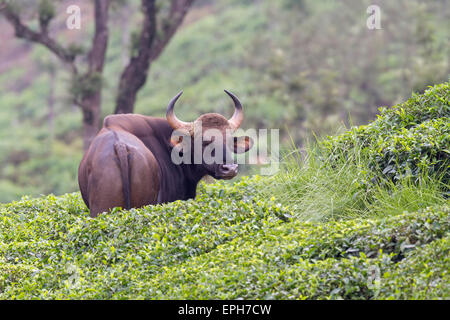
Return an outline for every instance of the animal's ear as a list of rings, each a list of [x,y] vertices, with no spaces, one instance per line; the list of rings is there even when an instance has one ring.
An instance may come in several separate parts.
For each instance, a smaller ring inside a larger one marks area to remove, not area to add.
[[[240,137],[234,137],[234,153],[243,153],[248,151],[253,145],[254,144],[253,139],[248,136],[242,136]]]

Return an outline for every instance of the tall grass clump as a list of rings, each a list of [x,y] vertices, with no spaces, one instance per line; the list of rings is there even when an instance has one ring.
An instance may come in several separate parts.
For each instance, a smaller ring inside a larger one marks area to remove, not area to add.
[[[450,157],[450,119],[449,82],[431,87],[421,95],[414,94],[408,101],[390,108],[381,108],[379,117],[370,124],[354,128],[339,135],[325,138],[307,146],[303,152],[294,147],[283,158],[282,169],[261,192],[267,196],[273,196],[293,210],[297,219],[306,220],[323,220],[359,217],[394,215],[444,203],[449,191]]]
[[[352,149],[352,154],[347,157],[343,155],[337,158],[333,154],[333,160],[328,156],[318,143],[316,146],[307,148],[306,154],[302,153],[299,149],[295,149],[283,157],[282,169],[278,174],[270,178],[270,182],[261,191],[263,195],[273,197],[282,204],[288,206],[294,212],[295,218],[305,221],[325,221],[339,219],[349,219],[359,217],[380,217],[416,211],[429,206],[439,205],[446,202],[443,189],[445,189],[442,178],[423,174],[417,182],[410,177],[404,177],[396,182],[385,180],[382,184],[367,180],[372,170],[368,166],[368,157],[358,148]]]
[[[414,212],[420,209],[437,205],[442,205],[448,202],[445,190],[447,188],[442,181],[442,176],[435,177],[426,175],[422,175],[416,184],[411,177],[402,178],[399,182],[395,183],[391,181],[387,181],[384,185],[375,185],[372,190],[372,195],[366,203],[366,207],[371,216],[376,216],[396,215],[406,212]]]
[[[262,191],[263,194],[271,195],[280,202],[288,206],[296,215],[296,219],[316,221],[325,220],[341,217],[353,217],[364,213],[365,196],[361,181],[364,177],[364,161],[350,161],[343,157],[333,163],[324,159],[319,145],[307,147],[306,155],[300,149],[294,149],[283,157],[281,169],[278,174],[270,178],[271,180]],[[360,156],[355,153],[355,158]]]

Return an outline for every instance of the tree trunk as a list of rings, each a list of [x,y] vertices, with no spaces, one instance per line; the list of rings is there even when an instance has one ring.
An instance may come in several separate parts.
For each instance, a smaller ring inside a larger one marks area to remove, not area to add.
[[[142,87],[146,80],[148,71],[150,64],[150,59],[151,49],[156,31],[156,21],[155,0],[142,0],[142,10],[144,14],[144,19],[140,37],[138,52],[136,56],[132,57],[129,63],[123,72],[120,79],[118,96],[116,102],[116,108],[115,113],[132,113],[133,111],[135,101],[138,90]]]
[[[129,63],[121,75],[116,103],[115,113],[133,113],[137,93],[142,87],[145,84],[151,63],[160,55],[182,22],[189,8],[195,0],[172,0],[168,16],[165,19],[157,33],[157,22],[156,16],[155,1],[142,0],[142,10],[144,14],[144,18],[137,55],[131,58]]]
[[[108,41],[108,24],[109,2],[108,0],[95,0],[95,32],[91,49],[88,55],[89,68],[87,74],[87,78],[92,77],[96,74],[102,76]],[[101,95],[102,86],[100,82],[96,88],[89,88],[95,91],[87,96],[82,97],[81,103],[81,107],[83,115],[83,142],[85,152],[89,147],[91,142],[98,132],[100,127]]]
[[[83,101],[82,113],[83,117],[82,121],[83,123],[83,142],[84,152],[88,149],[93,139],[97,134],[99,130],[100,120],[100,103],[101,99],[100,96],[100,92],[96,93]]]

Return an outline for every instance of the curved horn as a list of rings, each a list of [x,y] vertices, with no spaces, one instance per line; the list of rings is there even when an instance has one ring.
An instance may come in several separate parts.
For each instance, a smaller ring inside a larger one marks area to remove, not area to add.
[[[182,91],[179,93],[169,102],[166,113],[166,118],[169,123],[169,124],[174,130],[181,129],[183,128],[188,130],[192,127],[192,123],[182,121],[177,118],[174,113],[174,107],[176,102],[182,94],[184,92]]]
[[[233,115],[228,121],[231,127],[235,130],[239,128],[242,122],[244,117],[243,113],[243,109],[241,104],[239,100],[235,95],[230,92],[226,90],[224,90],[226,94],[230,96],[232,99],[235,105],[235,110]]]

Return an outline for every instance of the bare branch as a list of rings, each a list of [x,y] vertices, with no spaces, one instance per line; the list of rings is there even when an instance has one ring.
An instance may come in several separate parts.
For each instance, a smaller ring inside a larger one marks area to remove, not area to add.
[[[151,61],[153,61],[157,59],[169,42],[175,33],[178,28],[182,23],[186,14],[191,6],[195,0],[172,0],[170,11],[168,16],[165,20],[166,22],[160,27],[162,28],[160,37],[156,38],[154,44],[152,48]]]
[[[110,0],[95,0],[95,29],[91,47],[87,55],[88,67],[86,72],[79,74],[75,61],[77,53],[69,48],[65,48],[48,35],[48,27],[54,13],[51,1],[41,3],[39,14],[39,31],[33,30],[22,22],[19,15],[9,6],[2,0],[0,0],[0,12],[14,28],[16,37],[43,45],[69,67],[72,73],[72,86],[73,102],[80,107],[83,115],[83,135],[84,147],[86,150],[91,141],[98,131],[101,113],[101,83],[108,41],[108,20]]]
[[[22,23],[19,16],[4,3],[4,5],[1,9],[0,13],[4,15],[5,17],[14,28],[16,37],[40,44],[45,46],[61,60],[65,63],[69,64],[73,72],[76,73],[76,68],[74,64],[75,54],[64,48],[60,45],[53,39],[49,37],[45,29],[41,29],[41,32],[37,32],[31,29],[27,26]]]

